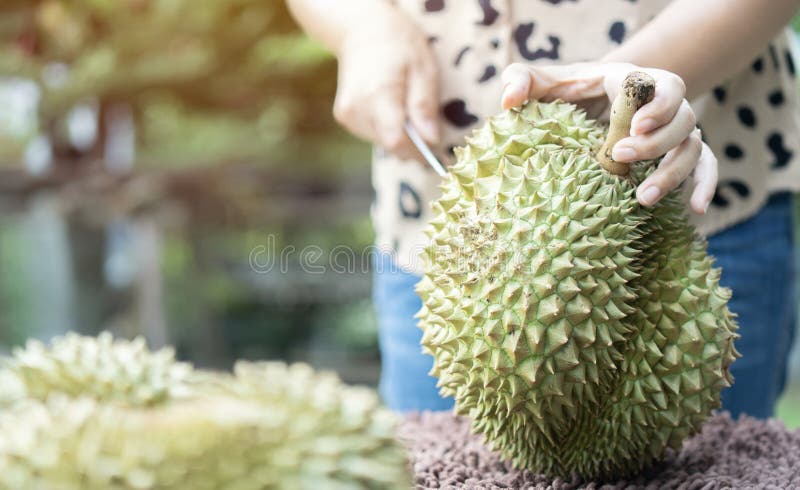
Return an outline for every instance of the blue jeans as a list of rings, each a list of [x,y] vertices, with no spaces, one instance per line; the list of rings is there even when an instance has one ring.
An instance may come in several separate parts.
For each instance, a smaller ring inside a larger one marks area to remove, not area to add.
[[[779,194],[772,197],[757,215],[709,238],[709,252],[717,258],[717,265],[723,268],[721,283],[734,291],[729,307],[737,316],[741,337],[735,345],[742,355],[732,366],[735,384],[723,392],[723,408],[736,416],[742,413],[765,418],[773,415],[776,402],[784,388],[788,359],[795,328],[795,272],[792,209],[792,197],[788,194]],[[390,254],[377,257],[374,276],[373,297],[378,317],[382,367],[380,391],[386,405],[397,411],[424,410],[444,410],[452,407],[454,400],[441,398],[436,387],[436,379],[427,374],[432,366],[432,357],[421,352],[420,343],[422,334],[413,315],[421,308],[421,302],[414,291],[418,276],[400,271],[393,263]]]
[[[786,192],[772,196],[762,210],[752,218],[710,237],[708,252],[717,258],[717,263],[723,270],[720,283],[732,289],[733,295],[728,307],[737,315],[740,338],[735,344],[742,357],[732,364],[731,371],[735,379],[733,386],[722,392],[723,408],[735,416],[744,413],[761,418],[773,417],[776,403],[785,388],[789,355],[794,337],[797,300],[795,294],[795,258],[792,196]]]

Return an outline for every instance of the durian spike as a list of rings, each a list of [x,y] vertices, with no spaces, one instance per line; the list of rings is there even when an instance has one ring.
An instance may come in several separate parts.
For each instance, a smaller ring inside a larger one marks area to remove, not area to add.
[[[653,99],[655,88],[655,81],[649,74],[639,71],[633,71],[628,74],[624,80],[622,89],[613,102],[610,113],[610,124],[607,136],[597,155],[597,159],[601,166],[612,174],[623,176],[627,175],[629,171],[629,164],[615,161],[611,155],[612,150],[616,143],[630,134],[632,117],[638,109]]]

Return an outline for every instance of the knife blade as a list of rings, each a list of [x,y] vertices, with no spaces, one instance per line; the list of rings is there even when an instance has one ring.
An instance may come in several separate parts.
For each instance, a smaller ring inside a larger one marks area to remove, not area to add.
[[[428,163],[438,175],[443,176],[447,175],[447,170],[433,153],[429,146],[409,121],[405,121],[404,128],[405,132],[416,148]]]

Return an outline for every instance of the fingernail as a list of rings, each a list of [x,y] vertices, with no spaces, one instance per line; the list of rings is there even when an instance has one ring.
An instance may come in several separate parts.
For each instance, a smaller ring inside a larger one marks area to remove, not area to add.
[[[519,104],[520,95],[521,89],[518,85],[512,83],[505,87],[502,96],[502,102],[503,106],[508,108],[513,107]]]
[[[634,160],[636,157],[636,153],[634,149],[628,146],[616,144],[612,150],[612,158],[616,161],[622,161],[622,162]]]
[[[386,136],[384,143],[385,147],[390,150],[394,150],[399,147],[404,137],[403,133],[393,131]]]
[[[657,125],[657,123],[654,119],[650,118],[646,118],[645,120],[639,121],[631,131],[631,136],[647,133],[655,129]]]
[[[506,86],[503,91],[501,98],[501,103],[503,108],[508,108],[508,101],[510,94],[509,86]]]
[[[710,204],[710,202],[707,202],[704,207],[704,209],[703,214],[707,214],[708,209]]]
[[[425,135],[428,142],[434,143],[438,142],[439,138],[439,128],[435,121],[427,120],[422,122],[422,130]]]
[[[661,193],[660,190],[657,186],[654,185],[647,188],[641,193],[640,200],[644,205],[649,206],[654,204],[659,198]]]

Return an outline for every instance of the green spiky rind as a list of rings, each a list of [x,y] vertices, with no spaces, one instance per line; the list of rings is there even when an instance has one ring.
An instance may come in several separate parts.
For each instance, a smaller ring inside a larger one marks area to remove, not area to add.
[[[17,398],[45,399],[55,391],[70,396],[87,396],[103,401],[118,401],[137,406],[157,405],[179,394],[191,370],[188,364],[176,362],[173,349],[167,348],[155,352],[148,350],[142,338],[131,341],[113,339],[110,334],[104,333],[95,338],[70,333],[53,340],[49,346],[37,340],[30,340],[24,348],[15,349],[11,358],[1,365],[5,373],[0,381],[0,390],[14,389]]]
[[[730,365],[739,356],[734,347],[737,327],[733,315],[727,307],[732,291],[719,285],[721,271],[713,266],[713,258],[708,255],[706,242],[696,236],[685,215],[685,205],[676,191],[665,198],[652,210],[641,239],[642,261],[635,320],[640,333],[631,339],[630,350],[633,354],[626,358],[621,370],[623,374],[613,398],[620,401],[609,406],[607,431],[629,428],[627,436],[637,444],[640,464],[634,471],[663,457],[666,448],[678,449],[686,438],[698,432],[712,410],[720,407],[720,391],[731,384]]]
[[[702,241],[696,240],[676,195],[670,196],[650,212],[638,206],[632,193],[645,168],[638,166],[632,179],[620,179],[602,170],[593,157],[604,132],[568,103],[532,103],[492,118],[457,151],[458,161],[442,185],[442,197],[433,204],[434,216],[427,231],[430,242],[423,255],[427,269],[417,288],[424,305],[419,313],[423,350],[434,356],[433,374],[443,395],[455,397],[456,412],[471,416],[474,430],[519,467],[566,477],[575,472],[589,479],[629,475],[663,456],[667,447],[676,448],[719,404],[719,391],[731,382],[728,368],[734,357],[735,325],[726,305],[729,292],[718,286],[719,270],[713,268]],[[682,383],[675,392],[675,373]]]
[[[561,459],[564,436],[581,412],[597,410],[623,356],[619,350],[632,330],[623,323],[636,297],[630,285],[637,277],[633,244],[642,220],[635,212],[634,186],[603,171],[595,162],[590,151],[598,145],[603,131],[568,104],[530,104],[520,111],[509,111],[494,119],[469,139],[443,188],[443,197],[432,205],[436,216],[429,231],[430,245],[425,252],[428,268],[418,288],[424,306],[419,314],[424,330],[423,347],[435,357],[434,371],[443,394],[455,397],[458,412],[473,417],[475,430],[485,434],[490,445],[535,468],[546,468],[549,461]]]
[[[28,398],[18,400],[0,414],[0,488],[17,489],[207,489],[232,488],[245,490],[311,488],[372,489],[410,487],[405,452],[395,437],[395,416],[381,407],[372,390],[345,386],[334,374],[316,372],[306,365],[275,363],[238,363],[234,375],[192,370],[181,384],[181,396],[153,405],[127,403],[124,397],[75,396],[55,390],[43,400]]]
[[[720,270],[713,267],[713,259],[707,255],[705,241],[697,238],[685,215],[685,205],[676,191],[666,197],[650,211],[638,241],[640,272],[636,290],[639,297],[634,305],[635,313],[628,320],[638,328],[625,348],[626,354],[613,389],[599,415],[577,419],[575,432],[587,434],[584,443],[575,445],[581,449],[561,462],[561,474],[566,474],[566,469],[595,478],[610,479],[635,473],[664,457],[667,448],[679,449],[685,439],[698,432],[712,410],[720,407],[720,392],[732,382],[729,367],[738,355],[733,346],[737,328],[732,315],[726,306],[731,292],[719,285]],[[625,441],[625,444],[609,444],[609,441]]]

